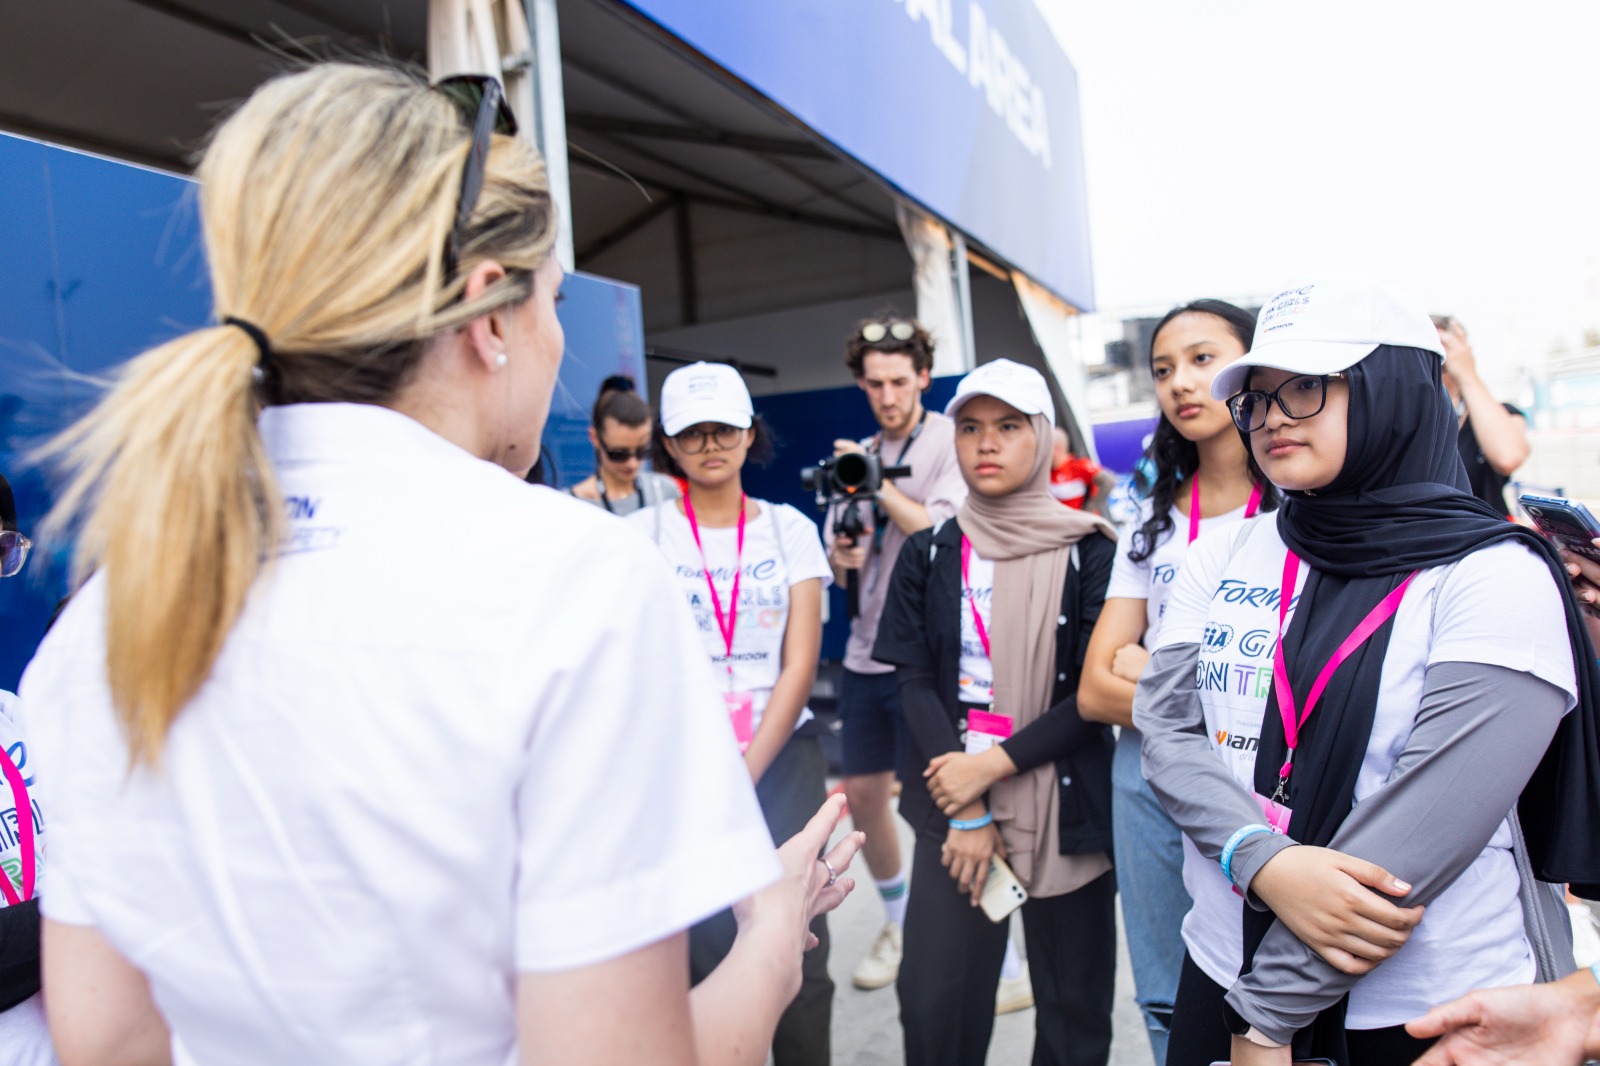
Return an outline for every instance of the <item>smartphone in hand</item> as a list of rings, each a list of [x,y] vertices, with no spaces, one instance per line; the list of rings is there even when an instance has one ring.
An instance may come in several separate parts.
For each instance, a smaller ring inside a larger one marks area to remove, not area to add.
[[[1584,504],[1569,499],[1525,494],[1519,497],[1519,502],[1541,533],[1562,548],[1600,562],[1600,548],[1596,548],[1592,541],[1600,537],[1600,525]]]

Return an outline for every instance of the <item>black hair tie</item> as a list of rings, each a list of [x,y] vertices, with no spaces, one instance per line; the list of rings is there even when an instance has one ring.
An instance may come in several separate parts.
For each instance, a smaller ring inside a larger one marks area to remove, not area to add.
[[[254,343],[258,350],[258,365],[264,368],[270,360],[273,353],[267,335],[261,329],[249,321],[233,316],[227,316],[222,319],[222,324],[226,326],[235,326],[244,331]]]

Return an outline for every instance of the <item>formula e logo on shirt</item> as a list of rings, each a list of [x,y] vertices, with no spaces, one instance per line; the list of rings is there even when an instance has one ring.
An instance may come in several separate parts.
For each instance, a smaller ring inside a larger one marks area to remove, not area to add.
[[[1233,638],[1233,630],[1230,626],[1214,622],[1207,622],[1203,633],[1202,642],[1207,650],[1213,652],[1219,652],[1227,648]]]
[[[1276,588],[1260,586],[1249,586],[1240,580],[1224,578],[1220,583],[1213,595],[1213,599],[1220,599],[1229,604],[1241,604],[1253,607],[1277,608],[1280,598],[1280,591]]]
[[[1156,585],[1170,585],[1175,579],[1177,572],[1177,567],[1172,564],[1157,564],[1152,567],[1151,584]]]
[[[1231,733],[1224,730],[1215,731],[1214,736],[1220,747],[1227,747],[1235,750],[1254,751],[1258,749],[1260,739],[1256,737],[1249,737]]]
[[[713,580],[719,582],[731,582],[735,575],[733,567],[715,567],[708,571],[703,568],[680,565],[676,567],[679,578],[705,580],[708,576]],[[778,564],[776,559],[765,559],[744,565],[741,572],[744,580],[765,581],[771,579],[774,575]]]

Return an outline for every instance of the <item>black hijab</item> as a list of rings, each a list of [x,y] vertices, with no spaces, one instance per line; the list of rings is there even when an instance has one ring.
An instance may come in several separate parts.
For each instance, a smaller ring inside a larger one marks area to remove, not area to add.
[[[1412,571],[1454,563],[1476,550],[1507,539],[1519,540],[1546,562],[1563,600],[1579,688],[1579,706],[1566,717],[1517,806],[1536,876],[1551,882],[1576,882],[1574,890],[1590,896],[1600,887],[1600,850],[1592,826],[1600,801],[1600,674],[1567,574],[1553,545],[1472,496],[1457,448],[1457,419],[1441,382],[1441,358],[1426,350],[1382,345],[1346,372],[1350,389],[1346,461],[1335,481],[1314,492],[1289,491],[1276,519],[1282,540],[1311,568],[1282,648],[1297,706],[1302,708],[1317,673],[1368,613]],[[1288,790],[1289,835],[1303,844],[1326,846],[1352,808],[1356,781],[1372,730],[1382,668],[1393,625],[1392,617],[1335,672],[1314,713],[1302,729]],[[1254,784],[1261,795],[1273,795],[1287,747],[1275,691],[1267,701]],[[1296,1040],[1295,1052],[1346,1061],[1343,1000]],[[1268,912],[1245,908],[1245,971],[1275,918]]]

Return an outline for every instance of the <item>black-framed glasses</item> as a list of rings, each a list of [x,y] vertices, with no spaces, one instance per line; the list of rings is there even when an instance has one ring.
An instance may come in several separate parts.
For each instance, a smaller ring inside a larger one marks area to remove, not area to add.
[[[915,327],[913,323],[903,320],[890,320],[879,322],[869,322],[860,329],[860,338],[868,343],[878,343],[888,338],[903,342],[911,339],[915,334]]]
[[[673,439],[684,454],[694,455],[703,452],[706,448],[708,440],[714,440],[719,451],[733,448],[747,431],[735,426],[723,424],[718,424],[708,432],[700,426],[691,426],[678,433]]]
[[[31,541],[20,532],[9,530],[0,532],[0,578],[7,578],[15,576],[22,569],[31,546]]]
[[[649,458],[651,450],[649,446],[634,449],[620,448],[615,448],[605,445],[602,440],[600,450],[608,461],[615,464],[622,464],[632,460],[644,461]]]
[[[492,133],[515,135],[517,124],[498,79],[487,75],[456,75],[441,80],[432,87],[455,104],[470,127],[472,140],[459,191],[455,220],[443,254],[444,275],[447,280],[456,273],[467,226],[481,194]]]
[[[1341,372],[1323,375],[1298,375],[1289,379],[1270,392],[1257,389],[1245,390],[1228,399],[1227,405],[1239,430],[1246,433],[1252,433],[1265,427],[1271,405],[1275,401],[1286,417],[1297,420],[1309,418],[1321,412],[1325,406],[1328,381],[1345,377]]]

